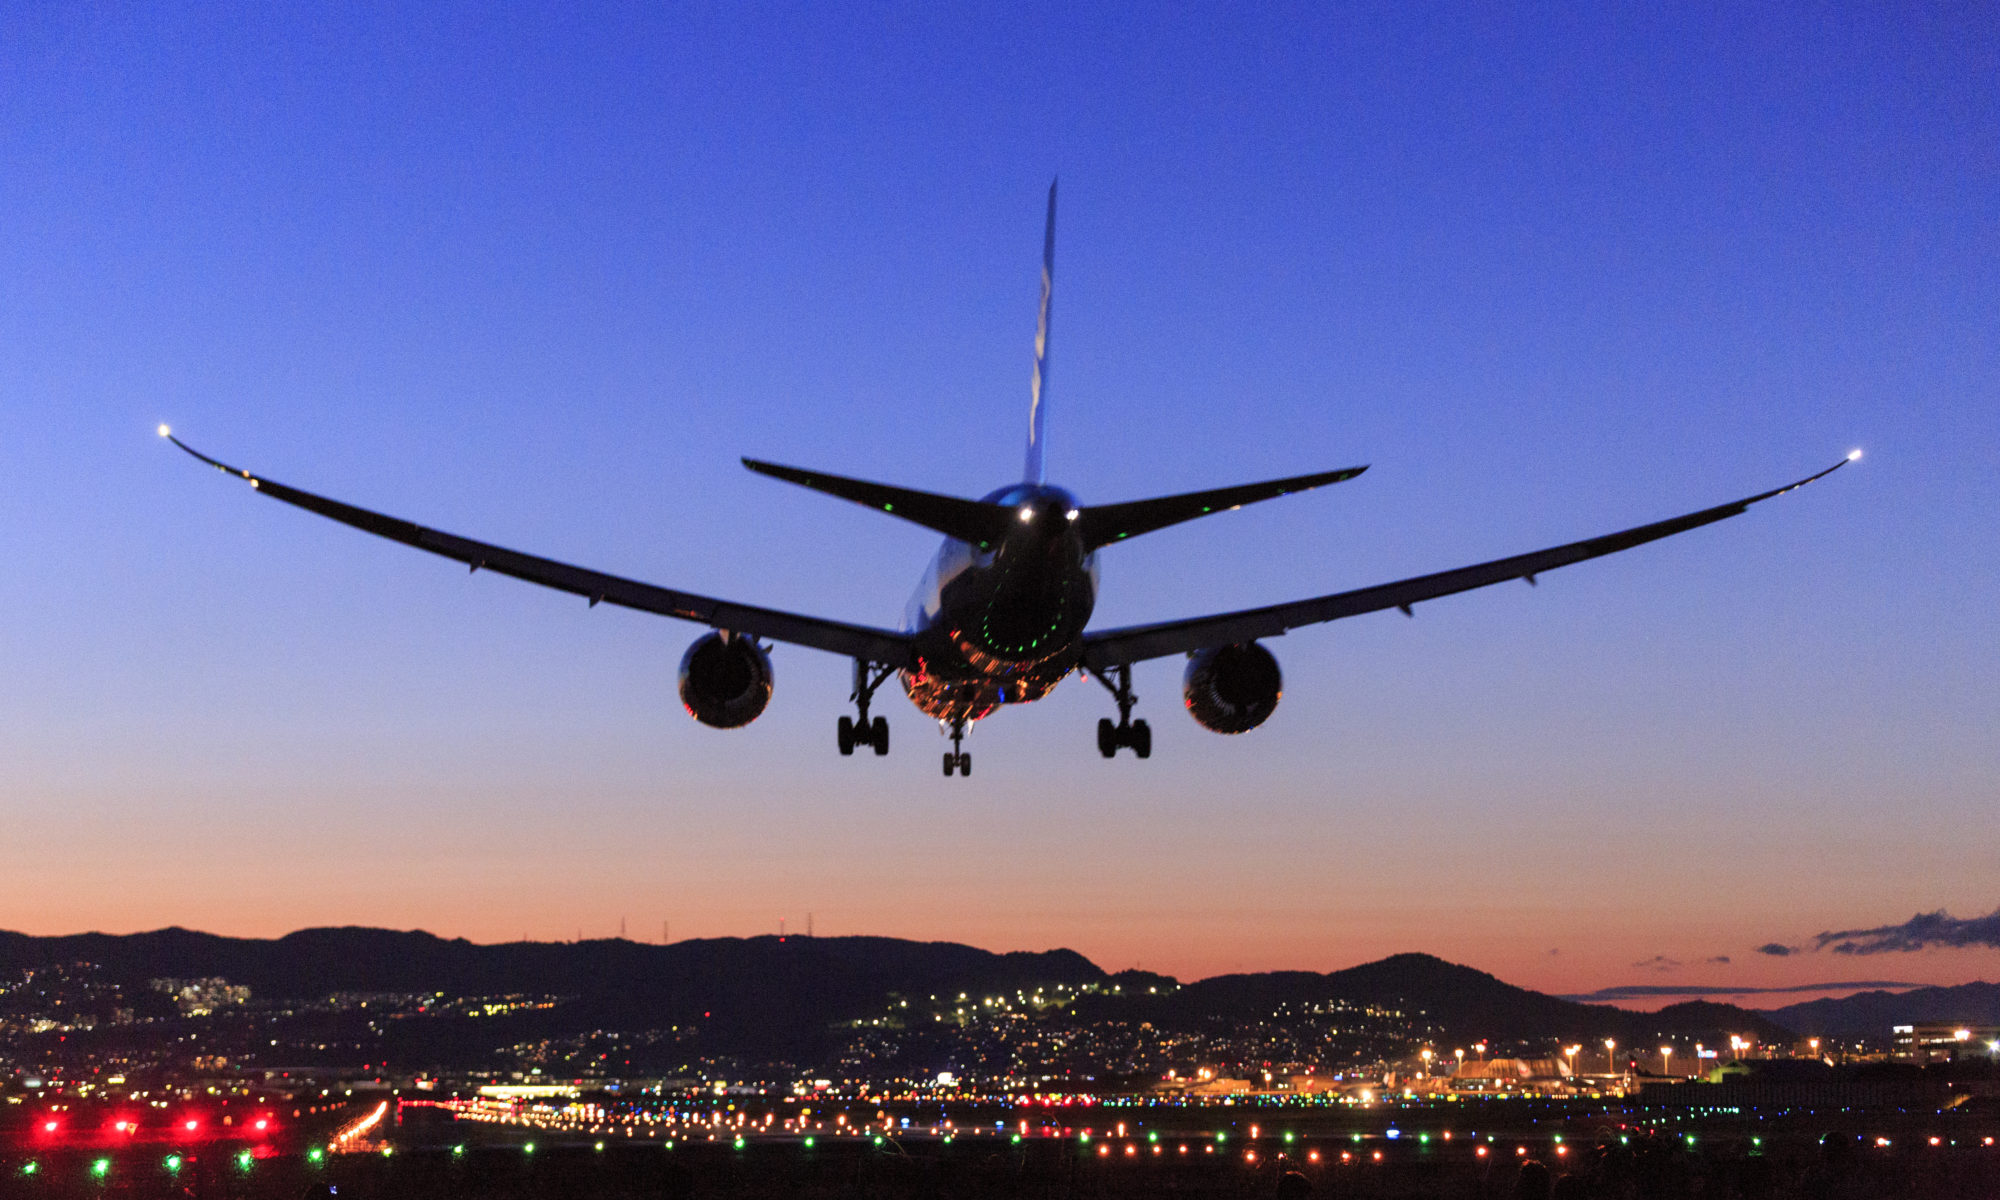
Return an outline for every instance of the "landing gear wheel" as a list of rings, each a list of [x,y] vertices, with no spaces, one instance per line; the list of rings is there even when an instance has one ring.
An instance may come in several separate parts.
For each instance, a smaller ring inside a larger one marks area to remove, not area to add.
[[[969,777],[971,772],[972,762],[969,752],[965,752],[958,755],[959,763],[959,769],[962,776]]]
[[[889,728],[885,718],[878,716],[873,719],[870,728],[871,732],[870,741],[876,756],[886,756],[889,751]]]
[[[947,751],[942,757],[942,764],[943,774],[947,777],[953,776],[957,763],[957,755]]]
[[[839,718],[837,726],[837,742],[839,753],[844,756],[852,756],[855,745],[855,727],[852,718],[844,715]]]
[[[1120,747],[1130,747],[1138,758],[1145,759],[1150,756],[1152,745],[1150,727],[1145,720],[1132,721],[1130,714],[1138,698],[1131,691],[1131,674],[1129,665],[1120,665],[1107,671],[1091,671],[1092,675],[1110,692],[1118,708],[1119,717],[1116,723],[1107,718],[1099,720],[1097,734],[1097,743],[1101,756],[1113,759]]]

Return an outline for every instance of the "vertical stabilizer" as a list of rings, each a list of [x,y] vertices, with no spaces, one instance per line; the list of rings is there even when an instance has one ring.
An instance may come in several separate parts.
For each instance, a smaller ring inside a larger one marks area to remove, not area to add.
[[[1024,481],[1033,484],[1044,483],[1044,406],[1047,399],[1057,183],[1053,179],[1048,194],[1040,300],[1031,391],[1031,401]]]

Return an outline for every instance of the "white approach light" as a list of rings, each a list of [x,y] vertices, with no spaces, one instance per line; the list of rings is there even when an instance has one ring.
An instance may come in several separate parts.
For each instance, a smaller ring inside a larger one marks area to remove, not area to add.
[[[1859,460],[1862,456],[1864,452],[1859,447],[1851,451],[1846,458],[1850,462]]]

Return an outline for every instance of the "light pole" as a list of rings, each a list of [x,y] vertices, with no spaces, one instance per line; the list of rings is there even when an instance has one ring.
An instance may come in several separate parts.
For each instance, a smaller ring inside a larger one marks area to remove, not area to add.
[[[1427,1047],[1421,1051],[1421,1058],[1424,1064],[1424,1073],[1427,1078],[1434,1055],[1433,1050]]]
[[[1575,1075],[1575,1057],[1581,1048],[1580,1044],[1567,1047],[1563,1052],[1568,1060],[1572,1079]]]
[[[1663,1045],[1660,1050],[1662,1057],[1662,1072],[1663,1076],[1670,1075],[1670,1060],[1673,1048],[1669,1045]]]
[[[1618,1074],[1613,1056],[1616,1044],[1614,1039],[1606,1038],[1604,1043],[1607,1053],[1607,1074],[1614,1076]]]
[[[1456,1062],[1456,1068],[1455,1075],[1462,1075],[1463,1061],[1466,1052],[1463,1048],[1459,1048],[1454,1051]]]

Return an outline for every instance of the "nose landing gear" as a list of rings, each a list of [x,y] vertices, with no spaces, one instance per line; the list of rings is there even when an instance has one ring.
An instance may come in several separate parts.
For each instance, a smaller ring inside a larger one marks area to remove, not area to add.
[[[1132,721],[1130,715],[1137,698],[1131,691],[1129,663],[1114,667],[1115,681],[1104,673],[1092,671],[1092,676],[1110,692],[1118,708],[1119,718],[1116,725],[1109,718],[1100,719],[1097,731],[1097,744],[1101,755],[1106,758],[1114,758],[1119,748],[1130,748],[1139,759],[1149,758],[1152,746],[1150,727],[1144,719]]]
[[[953,750],[942,755],[943,774],[949,778],[955,771],[961,775],[969,777],[971,770],[971,759],[969,753],[962,751],[962,741],[966,732],[965,722],[960,721],[951,722],[949,733],[953,744]]]
[[[841,716],[837,724],[837,742],[839,754],[850,757],[858,745],[872,747],[876,756],[885,756],[889,750],[889,729],[885,718],[877,716],[870,720],[869,709],[873,694],[892,672],[893,667],[885,666],[876,671],[873,664],[857,658],[854,668],[855,687],[850,699],[856,701],[858,712],[857,717]]]

